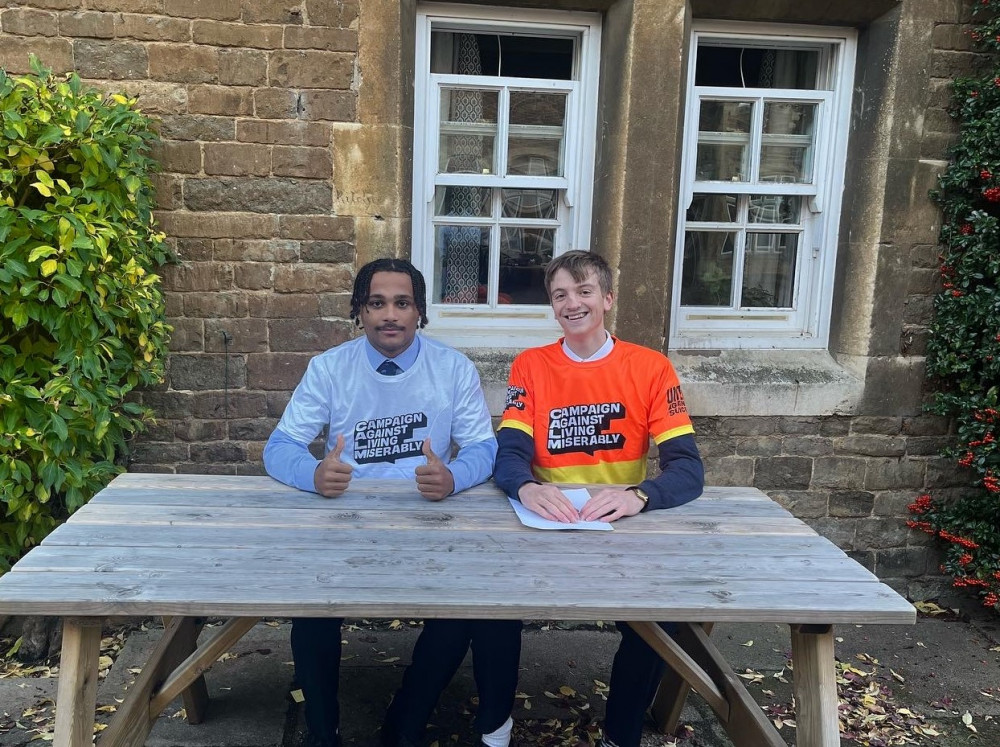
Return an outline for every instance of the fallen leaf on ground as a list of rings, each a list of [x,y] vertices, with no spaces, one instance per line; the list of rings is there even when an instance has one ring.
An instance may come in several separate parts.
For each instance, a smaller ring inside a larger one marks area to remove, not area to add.
[[[866,654],[856,656],[857,663],[836,661],[836,676],[839,697],[838,710],[841,739],[867,747],[897,747],[922,744],[922,738],[940,736],[940,732],[926,724],[924,716],[910,708],[895,705],[890,684],[901,678],[889,668],[881,668],[876,657]],[[795,712],[792,703],[768,703],[761,707],[777,728],[794,727]],[[758,681],[751,678],[750,685]],[[762,688],[761,693],[771,694]]]
[[[933,602],[919,601],[914,603],[914,607],[920,612],[927,615],[935,616],[947,613],[947,609],[941,607]]]

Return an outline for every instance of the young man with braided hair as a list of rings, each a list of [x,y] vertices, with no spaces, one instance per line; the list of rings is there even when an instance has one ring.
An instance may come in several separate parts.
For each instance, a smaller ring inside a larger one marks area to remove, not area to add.
[[[465,356],[445,345],[415,333],[426,324],[426,290],[422,274],[408,260],[380,259],[362,266],[355,280],[350,314],[365,334],[312,358],[263,453],[266,472],[286,484],[330,498],[343,494],[353,477],[411,480],[426,499],[437,501],[487,480],[492,471],[497,445],[476,368]],[[427,620],[382,729],[382,743],[391,747],[418,745],[441,692],[451,679],[471,645],[480,704],[475,723],[487,745],[505,747],[509,739],[520,649],[521,621]],[[303,618],[293,620],[291,639],[296,677],[305,697],[305,712],[310,744],[320,747],[340,745],[338,693],[342,618]],[[320,461],[309,454],[309,444],[326,427],[325,457]],[[385,428],[377,437],[381,422],[405,425]],[[455,459],[451,458],[453,441],[460,448]]]
[[[509,376],[507,401],[499,429],[495,481],[509,495],[547,519],[563,522],[582,520],[614,521],[643,511],[670,508],[695,499],[703,490],[704,472],[678,379],[668,359],[658,352],[614,338],[604,328],[604,316],[614,303],[610,268],[598,254],[572,250],[552,260],[546,268],[545,284],[552,308],[565,336],[559,342],[525,351],[515,359]],[[622,638],[612,668],[602,743],[607,747],[639,747],[646,710],[652,703],[665,663],[627,624],[618,623]],[[579,513],[554,483],[624,485],[597,490]],[[661,474],[654,478],[645,478],[650,437],[657,444]],[[671,623],[660,623],[670,633]]]

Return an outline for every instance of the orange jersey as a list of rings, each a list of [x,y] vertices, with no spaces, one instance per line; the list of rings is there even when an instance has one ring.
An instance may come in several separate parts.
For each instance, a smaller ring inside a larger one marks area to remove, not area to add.
[[[674,437],[694,433],[676,373],[668,359],[659,352],[617,339],[610,354],[595,362],[576,362],[567,357],[560,342],[522,352],[514,361],[509,378],[506,404],[499,428],[517,428],[532,437],[535,447],[531,470],[540,481],[562,483],[637,484],[645,478],[650,436],[658,445]]]

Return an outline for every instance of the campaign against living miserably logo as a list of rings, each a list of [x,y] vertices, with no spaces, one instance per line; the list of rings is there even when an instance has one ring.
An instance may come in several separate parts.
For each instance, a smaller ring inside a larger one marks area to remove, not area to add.
[[[413,440],[414,429],[427,426],[428,420],[427,415],[421,412],[400,415],[357,422],[354,431],[354,458],[359,465],[375,462],[395,462],[399,459],[422,455],[422,439]]]
[[[508,385],[505,405],[504,410],[512,408],[523,411],[525,408],[525,404],[522,400],[527,394],[526,389],[522,387],[513,385]]]
[[[560,454],[574,452],[583,452],[592,455],[598,450],[619,450],[624,448],[626,441],[624,433],[606,433],[612,421],[626,417],[626,407],[620,402],[573,405],[557,408],[550,411],[547,439],[547,448],[550,454]]]

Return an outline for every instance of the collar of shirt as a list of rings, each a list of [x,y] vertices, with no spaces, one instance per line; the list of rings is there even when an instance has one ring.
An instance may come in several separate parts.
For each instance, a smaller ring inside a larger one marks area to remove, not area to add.
[[[612,351],[614,343],[614,339],[606,330],[606,339],[603,345],[589,357],[585,359],[580,357],[572,351],[563,339],[562,350],[570,359],[576,362],[593,362],[607,357]]]
[[[420,335],[416,335],[410,346],[403,352],[394,358],[387,358],[376,350],[370,343],[366,337],[364,341],[364,347],[367,359],[373,369],[377,369],[385,360],[392,360],[404,373],[415,364],[421,348]]]

